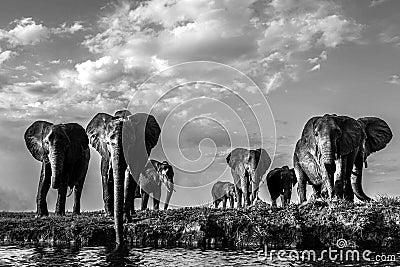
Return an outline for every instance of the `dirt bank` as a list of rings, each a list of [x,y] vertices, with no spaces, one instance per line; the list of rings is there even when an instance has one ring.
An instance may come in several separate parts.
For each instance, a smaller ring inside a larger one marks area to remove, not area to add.
[[[283,248],[306,248],[335,246],[338,239],[345,239],[350,245],[362,248],[380,247],[389,249],[400,248],[400,199],[382,198],[378,201],[366,204],[356,204],[341,202],[330,204],[323,202],[314,202],[303,206],[293,205],[285,209],[280,208],[276,209],[260,204],[244,210],[229,209],[224,211],[210,208],[187,208],[164,211],[150,211],[138,212],[134,222],[125,225],[125,239],[133,245],[142,246],[167,246],[242,247],[258,248],[264,244],[271,246]],[[62,217],[50,216],[46,218],[35,218],[35,213],[24,213],[0,212],[0,241],[4,243],[35,242],[58,243],[69,243],[73,242],[84,245],[103,245],[113,242],[114,238],[113,221],[100,212],[88,212],[78,216],[69,215]]]

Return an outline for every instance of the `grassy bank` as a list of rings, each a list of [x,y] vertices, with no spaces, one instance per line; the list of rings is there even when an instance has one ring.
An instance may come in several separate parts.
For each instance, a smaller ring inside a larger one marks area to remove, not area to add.
[[[282,248],[303,248],[335,246],[338,239],[343,238],[351,244],[361,248],[381,247],[389,249],[400,248],[400,199],[382,198],[376,202],[364,204],[357,204],[342,202],[338,202],[330,204],[323,202],[309,203],[303,206],[293,205],[285,209],[280,208],[274,209],[263,204],[256,205],[245,210],[228,209],[224,211],[210,208],[187,208],[164,211],[150,211],[138,212],[134,222],[125,225],[125,239],[133,245],[146,246],[165,246],[244,247],[258,248],[264,244]],[[46,218],[35,218],[35,213],[23,213],[1,212],[0,217],[0,241],[4,243],[32,242],[63,243],[75,242],[84,245],[103,245],[113,242],[114,238],[113,221],[99,212],[88,212],[78,216],[68,215],[64,217],[50,216]]]

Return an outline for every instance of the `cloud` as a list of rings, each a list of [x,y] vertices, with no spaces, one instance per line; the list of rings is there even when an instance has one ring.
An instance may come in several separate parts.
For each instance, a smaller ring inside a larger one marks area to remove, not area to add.
[[[382,4],[391,0],[371,0],[370,3],[369,7],[374,7]]]
[[[114,79],[120,76],[124,69],[123,63],[119,59],[114,59],[110,56],[106,56],[94,61],[88,60],[75,66],[76,70],[78,74],[78,78],[81,84],[83,85],[100,83],[112,81]]]
[[[7,50],[3,52],[2,53],[0,49],[0,65],[2,64],[6,61],[17,55],[17,53],[9,50]]]
[[[309,69],[307,58],[320,58],[314,65],[326,60],[328,49],[333,49],[343,43],[357,41],[364,27],[344,15],[340,6],[330,1],[315,1],[307,0],[300,2],[291,0],[270,2],[251,0],[237,2],[227,1],[190,0],[174,2],[163,0],[130,3],[120,2],[107,12],[103,11],[98,21],[99,31],[94,35],[88,35],[83,43],[93,54],[89,60],[78,62],[72,67],[64,69],[57,69],[57,73],[41,75],[35,79],[42,84],[26,81],[32,88],[19,84],[6,86],[6,90],[0,92],[0,107],[13,108],[6,102],[21,103],[16,116],[23,116],[22,112],[28,112],[33,116],[38,113],[54,110],[53,114],[58,115],[72,105],[77,108],[74,113],[89,113],[102,104],[105,112],[128,104],[132,94],[142,82],[152,75],[173,65],[193,60],[208,60],[227,64],[250,76],[265,93],[278,89],[287,81],[300,79],[302,74]],[[15,44],[36,44],[57,34],[75,33],[86,29],[82,22],[65,23],[54,28],[48,27],[28,17],[15,22],[10,30],[1,30],[0,35]],[[218,70],[192,68],[183,71],[187,77],[198,77],[192,73],[201,73],[202,77],[222,81],[233,90],[253,94],[258,92],[254,86],[242,85],[234,78],[221,74]],[[222,89],[215,86],[204,91],[190,88],[182,95],[164,97],[159,106],[166,111],[178,103],[197,96],[210,95],[218,100],[227,96]],[[162,90],[185,80],[170,83],[151,84],[140,100],[142,104],[151,103],[164,94]],[[58,65],[58,59],[50,62]],[[172,71],[162,75],[172,75]]]
[[[387,82],[391,84],[399,85],[400,83],[400,75],[396,74],[394,74],[390,76]]]
[[[273,1],[269,3],[251,0],[237,2],[229,1],[172,1],[154,1],[138,2],[131,4],[124,2],[116,7],[114,11],[101,18],[99,22],[103,31],[86,39],[83,44],[94,53],[109,56],[118,60],[131,58],[136,62],[152,62],[151,58],[155,56],[171,65],[192,60],[210,60],[225,63],[238,68],[246,73],[263,85],[264,90],[268,92],[280,87],[287,80],[298,78],[297,72],[300,67],[296,62],[303,52],[318,48],[334,48],[343,43],[357,40],[360,36],[363,26],[344,16],[339,6],[329,1],[304,1],[300,4],[296,1]],[[139,64],[131,65],[132,72]]]
[[[310,72],[319,71],[321,67],[321,66],[322,65],[318,64],[314,66],[309,70]]]
[[[56,59],[58,60],[52,60],[48,63],[53,64],[60,64],[60,59]]]
[[[63,34],[67,33],[69,34],[73,34],[80,31],[84,31],[87,29],[83,26],[83,22],[79,21],[77,21],[73,24],[69,26],[65,23],[62,24],[58,27],[53,29],[52,32],[55,34]]]
[[[379,34],[379,38],[380,42],[389,44],[393,44],[395,46],[400,47],[400,37],[399,30],[398,28],[390,27],[391,28],[387,29]]]
[[[9,43],[13,45],[34,45],[48,38],[50,31],[51,30],[42,24],[38,24],[31,18],[22,18],[22,19],[14,21],[15,27],[8,31],[0,29],[0,39],[8,39]]]

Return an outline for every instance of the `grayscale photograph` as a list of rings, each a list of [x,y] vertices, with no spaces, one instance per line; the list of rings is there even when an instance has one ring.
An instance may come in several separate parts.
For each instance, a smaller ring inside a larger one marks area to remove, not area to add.
[[[0,266],[352,266],[400,266],[400,1],[389,0],[0,0]]]

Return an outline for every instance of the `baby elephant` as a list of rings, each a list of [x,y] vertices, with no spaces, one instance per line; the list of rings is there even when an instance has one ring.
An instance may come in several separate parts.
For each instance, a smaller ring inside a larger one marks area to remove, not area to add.
[[[273,207],[276,207],[276,199],[281,195],[281,202],[283,207],[289,204],[291,199],[292,188],[296,183],[297,181],[293,167],[291,170],[287,165],[282,167],[273,169],[268,173],[267,178],[267,183],[268,189],[270,193]]]
[[[234,206],[234,202],[236,201],[236,197],[235,188],[234,184],[229,182],[224,182],[218,181],[213,185],[211,193],[212,193],[213,201],[215,208],[218,208],[219,203],[222,201],[223,203],[223,209],[227,208],[226,207],[227,200],[229,199],[230,203],[230,207],[233,208]]]

